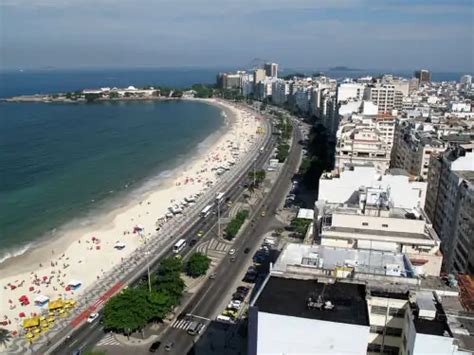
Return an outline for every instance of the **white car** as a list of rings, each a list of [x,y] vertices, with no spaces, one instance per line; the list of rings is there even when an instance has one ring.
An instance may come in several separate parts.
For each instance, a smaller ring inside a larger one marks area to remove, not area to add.
[[[234,249],[230,249],[228,254],[232,256],[233,255],[235,254],[236,250]]]
[[[242,302],[237,300],[232,300],[228,305],[229,308],[240,309],[241,305],[242,305]]]
[[[91,323],[99,317],[99,314],[94,312],[95,313],[91,313],[88,318],[87,321],[89,323]]]

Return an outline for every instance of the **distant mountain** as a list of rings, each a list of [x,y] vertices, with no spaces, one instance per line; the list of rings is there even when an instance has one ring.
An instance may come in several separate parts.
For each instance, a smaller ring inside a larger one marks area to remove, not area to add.
[[[342,71],[351,72],[358,71],[362,71],[362,69],[346,67],[347,66],[335,66],[337,67],[332,67],[328,70],[333,71]]]

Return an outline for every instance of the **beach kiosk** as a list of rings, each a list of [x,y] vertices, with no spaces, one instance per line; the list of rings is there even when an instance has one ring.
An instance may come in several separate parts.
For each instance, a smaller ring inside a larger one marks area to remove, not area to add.
[[[49,302],[49,297],[43,295],[39,295],[35,298],[34,302],[37,306],[41,307],[45,305]]]
[[[77,280],[72,280],[68,283],[68,287],[73,290],[75,290],[79,288],[82,284],[82,282]]]

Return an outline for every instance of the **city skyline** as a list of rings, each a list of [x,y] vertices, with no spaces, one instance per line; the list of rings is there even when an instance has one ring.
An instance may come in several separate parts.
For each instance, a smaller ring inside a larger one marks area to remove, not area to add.
[[[1,20],[1,54],[0,69],[57,67],[62,68],[91,67],[185,67],[189,66],[206,67],[241,66],[256,57],[280,63],[283,68],[325,68],[339,65],[365,69],[407,70],[424,67],[436,71],[473,72],[472,44],[474,40],[473,7],[471,2],[462,0],[450,1],[380,2],[357,0],[311,2],[304,0],[291,2],[279,1],[240,2],[224,5],[211,0],[198,4],[185,0],[177,4],[166,1],[157,4],[147,0],[136,2],[102,0],[94,3],[86,1],[77,4],[71,1],[44,0],[35,2],[3,0],[0,6]]]

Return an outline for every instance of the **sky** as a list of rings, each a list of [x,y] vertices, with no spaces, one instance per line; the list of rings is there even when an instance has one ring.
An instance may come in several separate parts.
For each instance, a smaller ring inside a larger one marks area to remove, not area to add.
[[[427,68],[436,71],[474,71],[474,0],[196,0],[0,0],[0,69],[24,68],[143,67],[245,67],[255,58],[276,62],[288,69],[346,66],[364,69],[388,69],[397,70]]]

